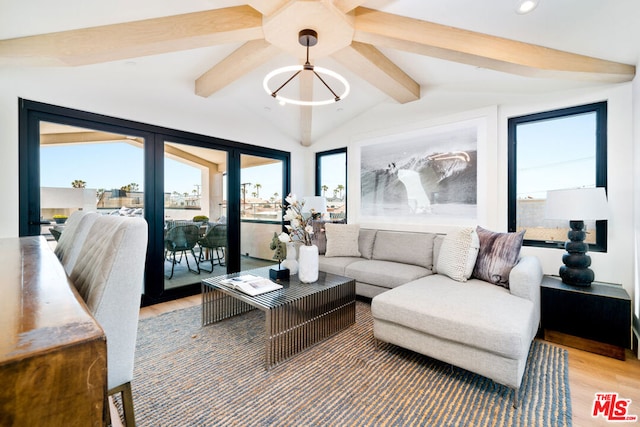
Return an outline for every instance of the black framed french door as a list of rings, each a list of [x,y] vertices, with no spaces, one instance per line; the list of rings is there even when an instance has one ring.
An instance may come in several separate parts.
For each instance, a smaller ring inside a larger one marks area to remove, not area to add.
[[[195,274],[198,270],[194,257],[210,262],[204,267],[217,273],[241,271],[241,237],[241,157],[246,153],[280,161],[283,166],[283,195],[289,190],[289,153],[212,137],[189,133],[58,106],[19,99],[19,236],[45,234],[54,227],[53,216],[64,216],[76,209],[95,209],[104,214],[143,215],[149,225],[149,241],[142,303],[146,305],[194,294],[200,292],[200,281],[204,274]],[[193,252],[180,252],[182,262],[188,256],[192,269],[189,279],[181,283],[167,280],[173,261],[167,261],[166,231],[172,225],[185,223],[200,223],[200,238],[204,238],[209,227],[221,221],[223,216],[226,228],[226,243],[223,248],[224,257],[214,265],[210,257],[217,255],[215,248],[197,246]],[[101,171],[102,177],[89,180],[78,174],[61,184],[48,180],[57,173],[42,169],[51,158],[64,163],[67,169],[91,162],[89,169]],[[84,203],[51,201],[51,194],[58,196],[72,192],[84,194]],[[89,146],[102,148],[101,155],[80,153]],[[53,156],[47,152],[64,147]],[[49,129],[51,133],[43,134],[43,129]],[[185,182],[184,175],[192,176]]]

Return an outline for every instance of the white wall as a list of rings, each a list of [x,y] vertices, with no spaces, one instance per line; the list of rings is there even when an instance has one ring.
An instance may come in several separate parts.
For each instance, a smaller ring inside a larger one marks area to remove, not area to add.
[[[125,79],[117,75],[97,75],[93,66],[74,68],[18,68],[0,67],[0,191],[3,207],[0,211],[0,237],[18,236],[18,98],[26,99],[185,131],[283,150],[291,152],[292,180],[292,190],[301,193],[306,189],[306,180],[314,181],[303,172],[307,170],[307,149],[291,138],[276,131],[273,126],[257,117],[251,119],[252,126],[247,126],[247,113],[228,100],[215,103],[210,99],[194,96],[191,81],[178,86],[173,82],[164,83],[162,75]]]
[[[433,108],[433,101],[428,104],[420,100],[413,106],[405,107],[403,114],[391,113],[402,106],[382,105],[337,130],[312,146],[314,152],[347,146],[350,167],[358,153],[358,144],[363,137],[388,134],[405,129],[413,129],[477,117],[485,117],[488,122],[486,168],[479,177],[486,181],[485,194],[479,194],[478,224],[499,231],[506,231],[508,214],[507,183],[507,121],[509,117],[517,116],[606,100],[608,104],[608,193],[612,213],[608,226],[608,253],[591,253],[593,270],[598,281],[621,283],[633,298],[635,284],[634,239],[632,231],[634,227],[633,204],[634,196],[634,166],[633,157],[634,147],[632,105],[634,92],[636,100],[640,99],[638,82],[553,94],[543,94],[514,97],[497,106],[476,109],[452,114],[449,103],[442,113]],[[558,274],[563,250],[525,247],[522,252],[540,257],[545,274]],[[358,198],[351,196],[360,189],[352,185],[357,179],[358,170],[349,170],[349,221],[358,221],[359,207],[350,201]],[[435,231],[446,231],[449,227],[442,224],[417,225],[397,224],[392,228],[425,228]],[[390,224],[381,224],[389,229]],[[480,205],[483,198],[485,205]]]
[[[634,168],[634,172],[631,177],[634,184],[634,189],[633,193],[634,199],[633,208],[634,234],[634,292],[636,296],[640,296],[640,196],[640,158],[640,77],[636,76],[632,85],[633,100],[632,113],[632,119],[634,124],[633,133],[633,141],[634,149],[633,154]],[[640,298],[635,298],[633,310],[634,316],[634,324],[636,335],[640,335]],[[640,61],[635,67],[640,70]]]

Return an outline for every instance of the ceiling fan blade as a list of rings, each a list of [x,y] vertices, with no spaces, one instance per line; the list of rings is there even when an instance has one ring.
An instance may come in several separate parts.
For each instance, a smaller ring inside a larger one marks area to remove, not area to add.
[[[373,46],[368,44],[353,41],[351,45],[333,54],[332,57],[338,61],[343,65],[400,103],[406,103],[420,99],[420,85]]]
[[[312,143],[312,106],[300,106],[301,145],[306,146],[310,146]],[[309,100],[313,99],[313,74],[309,72],[304,72],[299,75],[300,83],[300,99],[305,100]]]
[[[9,63],[16,63],[32,65],[64,65],[77,66],[178,51],[234,42],[242,42],[263,38],[261,14],[249,6],[240,6],[116,24],[4,40],[0,40],[0,64]]]
[[[198,78],[195,83],[195,93],[200,96],[204,97],[208,97],[225,86],[240,78],[257,67],[267,62],[280,52],[278,48],[263,40],[254,40],[246,43],[217,64]]]
[[[566,78],[606,82],[622,82],[632,80],[635,74],[635,66],[595,58],[461,29],[382,12],[376,10],[359,7],[355,10],[355,30],[354,41],[411,52],[447,60],[529,77]]]

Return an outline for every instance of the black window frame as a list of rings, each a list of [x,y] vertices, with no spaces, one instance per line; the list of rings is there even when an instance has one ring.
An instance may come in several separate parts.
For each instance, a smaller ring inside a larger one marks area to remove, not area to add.
[[[508,230],[512,232],[516,231],[517,219],[517,129],[517,125],[560,118],[589,113],[596,113],[596,164],[595,177],[596,187],[604,187],[607,193],[607,101],[588,104],[514,117],[508,119]],[[593,252],[607,252],[607,220],[598,220],[596,224],[596,244],[589,244],[589,250]],[[564,243],[525,239],[523,244],[526,246],[552,248],[564,248]]]
[[[228,254],[237,254],[226,259],[226,273],[240,272],[240,191],[234,191],[240,187],[240,159],[243,154],[277,159],[283,162],[283,194],[290,192],[291,156],[290,152],[150,124],[19,98],[18,102],[19,120],[19,236],[38,235],[40,230],[39,218],[40,206],[39,201],[40,183],[39,171],[40,167],[40,141],[39,122],[44,121],[94,129],[143,136],[145,140],[145,178],[145,217],[149,225],[147,261],[148,265],[163,257],[163,224],[157,220],[157,212],[164,210],[163,184],[164,180],[164,143],[169,140],[184,144],[227,151]],[[163,289],[163,272],[156,268],[148,268],[145,273],[144,294],[142,298],[143,306],[171,300],[199,293],[201,289],[200,283],[172,289]],[[152,186],[153,191],[147,191],[146,186]]]
[[[324,156],[329,156],[344,153],[345,157],[345,197],[344,201],[345,213],[345,221],[348,216],[348,154],[347,147],[339,148],[320,152],[316,152],[315,163],[316,168],[315,177],[315,196],[322,196],[322,190],[321,161]]]

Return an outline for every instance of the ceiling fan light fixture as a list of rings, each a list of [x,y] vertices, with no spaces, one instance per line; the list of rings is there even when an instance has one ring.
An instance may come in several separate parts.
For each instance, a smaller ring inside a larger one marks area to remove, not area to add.
[[[517,0],[516,3],[516,12],[519,14],[526,14],[531,12],[538,6],[539,0]]]
[[[304,106],[316,106],[332,104],[341,100],[347,97],[350,91],[350,86],[346,78],[334,71],[321,67],[317,67],[311,64],[309,60],[309,47],[317,44],[317,31],[306,29],[299,32],[299,43],[306,47],[306,62],[302,65],[285,66],[274,70],[267,74],[263,81],[263,87],[268,94],[280,102],[280,105],[289,104]],[[327,99],[315,101],[308,101],[286,97],[279,94],[278,92],[302,72],[312,72],[315,77],[331,92],[332,97]],[[269,83],[275,76],[288,72],[294,72],[294,74],[275,90],[270,90]],[[337,80],[342,84],[344,88],[342,94],[337,94],[327,83],[323,78],[322,75],[331,77]]]
[[[339,74],[331,70],[321,67],[314,67],[311,71],[303,65],[293,65],[279,68],[272,71],[266,75],[263,81],[263,86],[266,92],[281,103],[305,106],[313,106],[328,105],[334,103],[347,97],[350,92],[350,86],[347,80]],[[281,89],[301,72],[310,71],[314,72],[316,76],[322,80],[321,75],[331,76],[340,82],[344,87],[343,92],[338,95],[332,90],[333,97],[322,100],[314,101],[307,101],[289,98],[276,93]],[[294,72],[294,75],[275,91],[272,91],[269,87],[269,81],[276,76],[280,74],[288,73],[289,72]]]

